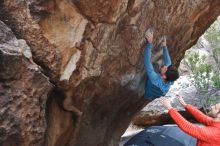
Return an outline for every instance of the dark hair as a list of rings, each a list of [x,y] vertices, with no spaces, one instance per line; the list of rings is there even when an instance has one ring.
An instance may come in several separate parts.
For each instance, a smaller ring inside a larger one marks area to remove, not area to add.
[[[165,74],[166,74],[166,81],[174,81],[178,79],[179,78],[179,74],[178,70],[175,66],[171,65],[169,66],[168,66],[167,70]]]

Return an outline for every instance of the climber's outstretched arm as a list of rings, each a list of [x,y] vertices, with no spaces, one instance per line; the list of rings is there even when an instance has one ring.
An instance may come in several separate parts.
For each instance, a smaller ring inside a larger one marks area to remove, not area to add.
[[[148,78],[152,81],[156,79],[157,77],[157,75],[155,71],[154,70],[151,60],[151,52],[153,45],[152,43],[153,39],[153,31],[149,31],[149,29],[146,33],[146,36],[145,36],[148,42],[148,43],[145,49],[144,56],[144,64],[145,68]]]
[[[160,41],[162,42],[160,42],[162,46],[163,50],[163,61],[165,66],[170,66],[171,64],[171,60],[168,49],[166,43],[166,36],[162,36],[162,37]]]

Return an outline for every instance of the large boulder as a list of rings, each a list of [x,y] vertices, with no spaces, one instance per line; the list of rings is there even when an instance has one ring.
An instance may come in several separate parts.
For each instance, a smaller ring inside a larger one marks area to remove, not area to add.
[[[145,105],[145,100],[143,97],[143,90],[145,79],[145,75],[143,67],[143,51],[146,44],[144,37],[146,29],[153,26],[156,29],[152,61],[161,63],[161,50],[158,46],[158,41],[162,35],[168,35],[168,44],[171,56],[175,65],[179,64],[186,50],[190,48],[204,32],[215,20],[220,13],[220,0],[187,0],[183,1],[169,0],[152,1],[140,0],[120,0],[122,1],[109,0],[105,1],[101,0],[63,0],[59,1],[55,0],[2,0],[0,3],[0,20],[10,27],[17,38],[25,40],[30,48],[32,53],[33,61],[41,67],[44,73],[49,79],[54,86],[52,92],[41,90],[47,82],[42,83],[40,78],[35,82],[26,83],[26,78],[21,78],[15,81],[25,82],[25,86],[31,83],[41,85],[34,95],[40,95],[48,97],[46,108],[42,106],[42,111],[46,110],[45,116],[39,116],[39,120],[43,121],[47,120],[47,126],[42,129],[41,137],[33,137],[33,140],[42,142],[34,144],[39,145],[44,141],[44,145],[55,146],[69,145],[74,146],[108,146],[117,145],[121,136],[129,124],[134,115]],[[28,90],[30,86],[26,87],[17,84],[13,84],[6,87],[11,90],[16,87],[19,91]],[[29,146],[30,144],[22,141],[15,145]],[[10,141],[7,134],[2,142],[6,143]],[[19,67],[16,70],[22,69],[23,64],[15,61]],[[22,131],[28,130],[31,124],[27,124],[28,126],[22,127]],[[27,111],[32,109],[27,109],[21,106],[20,110]],[[25,70],[22,75],[30,73]],[[7,65],[7,68],[13,70],[11,66]],[[0,99],[4,99],[4,95],[0,95]],[[27,142],[32,138],[26,137]],[[15,73],[9,76],[15,76],[18,74]],[[1,79],[1,84],[5,81]],[[7,111],[9,114],[14,112]]]
[[[47,98],[47,94],[50,90],[52,86],[49,81],[49,80],[41,71],[40,67],[32,62],[30,49],[27,45],[24,40],[18,40],[11,31],[4,23],[0,21],[0,145],[2,146],[31,145],[43,145],[45,140],[44,136],[46,132],[46,124],[45,113]]]

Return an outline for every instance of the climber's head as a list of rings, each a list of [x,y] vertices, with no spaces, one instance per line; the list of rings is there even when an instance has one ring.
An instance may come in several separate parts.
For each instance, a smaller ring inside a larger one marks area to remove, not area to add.
[[[168,67],[164,65],[164,66],[161,67],[161,72],[160,70],[161,78],[164,79],[166,81],[174,81],[178,79],[179,77],[178,69],[174,66],[172,65],[168,66]]]

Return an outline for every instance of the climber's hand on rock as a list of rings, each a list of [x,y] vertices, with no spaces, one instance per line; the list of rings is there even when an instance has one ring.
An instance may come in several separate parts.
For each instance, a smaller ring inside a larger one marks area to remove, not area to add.
[[[170,100],[164,97],[160,97],[160,101],[164,107],[168,109],[168,110],[172,108]]]
[[[162,36],[162,47],[166,47],[166,41],[167,43],[166,39],[166,36]]]
[[[152,30],[151,28],[147,30],[145,34],[145,36],[148,42],[151,43],[153,42],[153,32],[154,34],[153,28]]]
[[[181,104],[182,105],[185,107],[187,105],[181,96],[177,95],[178,100]]]

